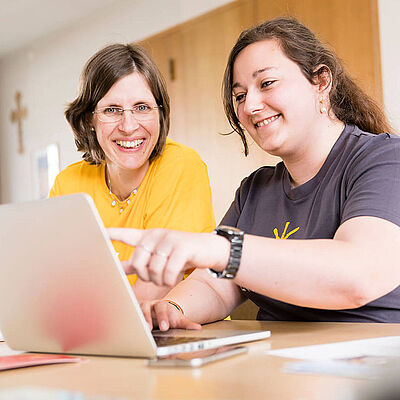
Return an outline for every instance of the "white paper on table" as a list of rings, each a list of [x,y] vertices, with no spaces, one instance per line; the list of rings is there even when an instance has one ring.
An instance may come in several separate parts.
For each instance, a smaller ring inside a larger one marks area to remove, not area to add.
[[[377,356],[400,357],[400,336],[391,336],[389,337],[383,337],[326,344],[306,346],[288,348],[268,351],[267,354],[277,356],[299,359],[309,360],[346,359],[367,356]]]
[[[388,357],[367,356],[363,357],[335,360],[330,359],[320,360],[307,360],[286,362],[283,369],[286,373],[295,373],[319,375],[332,375],[355,379],[365,379],[386,377],[393,374],[393,371],[400,371],[400,358]]]
[[[267,354],[289,358],[298,359],[303,361],[293,361],[285,363],[283,370],[288,373],[295,373],[319,375],[332,375],[355,379],[363,379],[380,378],[385,376],[394,370],[399,371],[400,367],[400,336],[392,336],[390,337],[384,337],[351,341],[317,345],[297,347],[269,351]]]

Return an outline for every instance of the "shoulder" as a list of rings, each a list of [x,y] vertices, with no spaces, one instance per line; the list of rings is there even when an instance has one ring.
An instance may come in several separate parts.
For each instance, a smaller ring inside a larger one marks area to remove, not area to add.
[[[79,161],[68,166],[61,171],[56,177],[51,194],[66,194],[78,191],[86,191],[97,182],[97,178],[101,176],[102,166],[95,165],[91,165],[84,161]]]
[[[197,152],[193,149],[183,144],[174,141],[168,138],[166,144],[165,148],[160,158],[167,159],[165,160],[174,159],[175,161],[180,160],[186,162],[197,162],[201,163],[202,162],[201,158]]]
[[[244,203],[248,197],[258,196],[261,192],[265,190],[269,190],[270,186],[279,181],[280,182],[284,172],[285,168],[283,162],[279,162],[276,166],[264,166],[259,168],[243,179],[236,193],[237,199],[240,203]]]
[[[64,168],[60,173],[62,175],[78,174],[87,172],[88,173],[97,169],[99,165],[93,165],[89,164],[85,161],[82,160],[75,163],[69,165]]]
[[[400,147],[400,136],[392,134],[386,133],[375,134],[368,132],[363,131],[356,126],[348,125],[345,129],[345,133],[347,130],[348,137],[348,141],[360,152],[368,151],[372,152],[376,149],[379,154],[379,149],[384,149],[397,151]]]
[[[80,161],[69,165],[60,171],[60,172],[57,176],[57,180],[64,179],[69,179],[70,177],[74,177],[79,174],[82,169],[86,163],[84,161]]]
[[[154,162],[153,168],[159,172],[165,170],[173,169],[175,174],[179,173],[185,173],[198,172],[202,169],[205,169],[205,165],[198,153],[189,147],[174,141],[168,138],[166,145],[161,155]]]
[[[68,179],[73,178],[75,179],[81,177],[90,176],[98,173],[100,166],[88,164],[86,161],[81,161],[71,164],[66,167],[58,174],[57,179]]]
[[[347,142],[347,149],[346,153],[350,156],[347,162],[354,167],[359,166],[365,166],[369,168],[375,163],[387,162],[391,163],[400,164],[400,138],[399,136],[387,133],[374,134],[360,130],[358,127],[353,126],[351,131],[348,135]]]
[[[263,186],[268,185],[272,181],[277,179],[279,180],[285,168],[283,162],[279,162],[276,166],[264,166],[259,168],[253,172],[248,176],[242,180],[240,187],[241,189],[248,188],[261,185]]]
[[[223,218],[222,223],[229,225],[236,226],[240,215],[246,203],[251,205],[259,199],[263,197],[263,192],[266,188],[268,191],[272,183],[283,173],[284,168],[283,161],[274,166],[264,166],[259,168],[242,180],[240,186],[236,191],[235,198],[229,209]]]
[[[145,179],[142,185],[147,187],[147,191],[152,200],[156,197],[162,198],[176,195],[179,192],[186,196],[199,191],[206,193],[211,192],[208,175],[207,168],[197,153],[188,147],[168,139],[165,149],[162,154],[155,160],[151,164]],[[157,190],[157,196],[153,195]]]
[[[345,155],[347,162],[343,169],[342,189],[343,197],[343,206],[341,218],[342,222],[356,216],[371,216],[386,219],[400,226],[400,204],[398,200],[400,196],[400,140],[398,136],[385,133],[376,135],[360,131],[357,127],[352,140],[356,140],[354,150],[346,149]]]

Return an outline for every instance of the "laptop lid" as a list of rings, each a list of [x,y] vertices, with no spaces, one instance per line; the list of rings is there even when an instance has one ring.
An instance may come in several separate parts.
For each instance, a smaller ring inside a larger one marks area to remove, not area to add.
[[[114,249],[109,239],[93,201],[89,195],[79,193],[55,198],[24,203],[0,205],[0,328],[8,345],[17,350],[96,355],[147,357],[183,351],[214,347],[224,344],[235,343],[267,337],[270,332],[237,332],[233,340],[216,341],[217,336],[196,346],[195,342],[180,348],[176,345],[169,350],[157,347]]]

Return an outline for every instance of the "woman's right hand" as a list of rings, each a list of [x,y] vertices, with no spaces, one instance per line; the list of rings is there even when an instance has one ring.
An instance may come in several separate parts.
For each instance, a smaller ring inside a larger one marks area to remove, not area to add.
[[[171,328],[190,329],[198,330],[201,329],[201,325],[190,320],[185,317],[184,314],[166,300],[158,300],[154,301],[145,301],[140,303],[145,319],[149,326],[150,330],[158,327],[162,331],[166,331]]]
[[[136,273],[144,282],[151,281],[157,285],[173,287],[179,282],[183,272],[194,267],[202,269],[211,268],[217,271],[222,271],[229,262],[230,244],[228,240],[220,236],[209,233],[192,233],[166,229],[152,229],[144,230],[129,228],[107,228],[108,233],[111,240],[116,240],[136,248],[130,259],[121,263],[126,273]]]

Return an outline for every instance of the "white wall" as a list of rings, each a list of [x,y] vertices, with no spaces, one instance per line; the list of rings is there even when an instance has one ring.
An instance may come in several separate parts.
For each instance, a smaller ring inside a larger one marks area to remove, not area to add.
[[[29,45],[2,58],[0,62],[0,167],[1,199],[3,203],[29,200],[33,198],[33,157],[35,153],[51,143],[58,143],[60,150],[60,163],[62,168],[82,157],[76,152],[73,137],[63,115],[66,104],[76,96],[80,71],[87,59],[97,50],[109,43],[116,42],[130,42],[144,38],[227,3],[233,0],[120,0],[71,26],[34,42]],[[21,90],[23,105],[28,108],[28,117],[23,123],[25,153],[18,155],[17,127],[9,121],[11,110],[15,108],[14,95],[17,90]]]
[[[379,10],[380,36],[382,71],[383,89],[385,108],[388,116],[397,133],[400,133],[400,48],[399,44],[400,30],[398,19],[400,15],[400,0],[379,0]]]
[[[33,198],[33,154],[51,143],[58,143],[60,150],[60,163],[62,167],[80,159],[80,154],[76,152],[71,132],[63,116],[64,106],[76,96],[79,76],[84,63],[98,49],[111,42],[130,42],[144,38],[231,1],[229,0],[119,0],[114,4],[99,11],[68,28],[34,42],[30,45],[0,60],[0,166],[1,202],[9,202],[29,200]],[[388,113],[394,126],[400,131],[400,53],[398,46],[399,29],[394,18],[400,14],[400,0],[379,0],[384,101]],[[231,188],[220,189],[217,183],[223,175],[222,165],[208,165],[213,186],[214,204],[217,220],[221,217],[232,197],[236,184]],[[15,108],[14,96],[17,89],[23,93],[23,104],[28,107],[28,118],[23,122],[25,153],[20,156],[17,152],[17,142],[16,125],[11,123],[9,117],[11,110]],[[256,149],[252,149],[252,156],[246,160],[238,154],[227,173],[234,174],[237,181],[263,162],[262,157]],[[198,150],[204,159],[209,159],[201,146]]]

